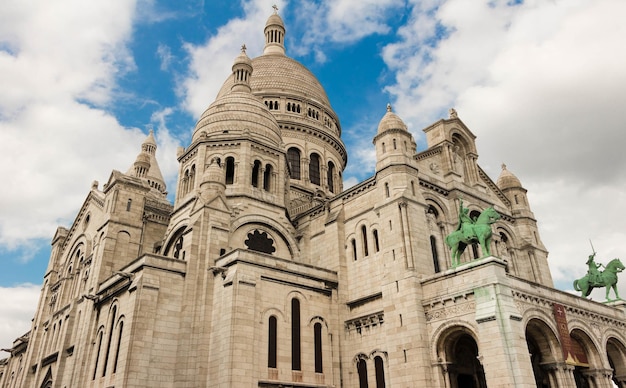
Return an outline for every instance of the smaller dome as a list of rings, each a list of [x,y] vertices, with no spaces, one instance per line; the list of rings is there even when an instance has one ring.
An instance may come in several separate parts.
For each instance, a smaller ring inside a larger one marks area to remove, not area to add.
[[[234,60],[233,64],[232,69],[234,69],[239,65],[246,65],[251,68],[252,68],[252,60],[248,57],[246,53],[246,49],[247,49],[245,44],[243,44],[241,48],[241,52],[240,53]]]
[[[408,128],[401,118],[393,112],[390,104],[387,104],[387,112],[380,121],[378,126],[378,130],[377,134],[381,134],[389,130],[403,130],[408,132]]]
[[[519,179],[512,173],[507,169],[505,164],[502,164],[502,171],[500,175],[497,180],[497,185],[501,190],[515,188],[521,188],[523,187]]]
[[[216,183],[220,185],[225,186],[225,176],[224,174],[218,158],[212,158],[209,165],[206,169],[201,179],[200,188],[208,187],[208,185]]]
[[[154,132],[151,128],[149,131],[149,134],[145,140],[144,139],[143,145],[151,145],[155,146],[157,145],[156,141],[154,137]]]
[[[136,160],[134,164],[144,164],[148,166],[150,166],[150,155],[144,152],[142,152],[138,154]]]
[[[283,28],[284,30],[284,23],[281,17],[275,12],[268,19],[265,26],[266,28],[270,26],[279,26]]]

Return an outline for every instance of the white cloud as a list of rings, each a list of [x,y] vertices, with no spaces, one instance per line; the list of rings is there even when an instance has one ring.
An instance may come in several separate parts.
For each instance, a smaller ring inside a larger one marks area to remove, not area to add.
[[[135,1],[93,1],[67,0],[52,2],[34,1],[10,1],[0,14],[0,82],[3,86],[0,95],[0,176],[4,189],[0,191],[0,245],[10,250],[37,238],[49,239],[59,223],[68,224],[85,197],[93,180],[106,180],[112,168],[126,170],[133,160],[144,137],[139,130],[124,128],[106,109],[116,97],[117,77],[136,68],[126,46],[131,36]]]
[[[294,7],[287,10],[295,17],[295,22],[292,27],[297,35],[302,35],[298,40],[298,44],[293,46],[294,54],[303,55],[313,51],[317,62],[326,62],[326,57],[324,50],[329,42],[335,43],[350,44],[370,35],[377,34],[386,34],[390,32],[390,27],[388,23],[390,17],[402,17],[404,1],[396,0],[358,0],[318,1],[310,0],[289,4]]]
[[[267,19],[271,14],[271,6],[274,2],[282,10],[283,1],[271,2],[265,0],[243,1],[244,17],[232,19],[226,24],[218,29],[217,34],[211,37],[204,45],[194,45],[189,43],[185,45],[190,60],[189,73],[180,83],[178,92],[183,98],[183,107],[194,117],[200,117],[209,104],[214,101],[220,88],[229,75],[234,59],[239,55],[241,45],[246,44],[248,56],[255,57],[261,54],[264,46],[263,27]],[[242,41],[246,37],[249,41]]]
[[[626,53],[618,49],[626,39],[626,26],[621,19],[626,9],[626,3],[619,1],[528,1],[514,6],[502,1],[480,3],[461,0],[450,0],[426,9],[415,7],[410,23],[399,31],[399,41],[386,47],[383,52],[386,63],[396,74],[396,83],[387,88],[397,98],[394,107],[417,136],[420,128],[443,116],[449,107],[455,106],[461,118],[478,137],[479,162],[495,181],[500,172],[500,162],[506,162],[510,171],[517,175],[528,190],[532,208],[538,220],[543,240],[551,254],[549,260],[555,281],[563,287],[571,287],[571,281],[586,274],[585,261],[591,249],[588,240],[592,238],[598,253],[598,261],[604,263],[623,254],[624,235],[621,218],[626,212],[626,153],[621,151],[626,81]]]
[[[41,285],[25,284],[13,287],[0,287],[0,348],[11,348],[14,340],[28,332],[31,328],[31,321],[34,316],[38,301],[41,289]],[[3,355],[0,354],[0,358],[9,357],[8,352]]]

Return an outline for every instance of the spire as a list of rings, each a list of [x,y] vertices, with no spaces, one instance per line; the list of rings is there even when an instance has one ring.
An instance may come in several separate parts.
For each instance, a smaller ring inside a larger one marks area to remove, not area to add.
[[[274,12],[268,19],[264,30],[265,38],[265,45],[263,55],[274,54],[285,55],[285,48],[284,43],[285,29],[283,21],[277,12],[279,8],[274,4]]]
[[[127,171],[127,175],[134,176],[146,180],[150,186],[158,191],[162,194],[166,194],[166,187],[165,182],[156,159],[156,152],[157,146],[152,128],[149,129],[149,134],[142,144],[141,150],[131,168]]]
[[[250,84],[250,77],[253,71],[252,62],[246,53],[246,47],[244,43],[241,47],[241,51],[240,55],[235,58],[232,68],[233,80],[233,85],[231,89],[233,91],[240,91],[249,92],[251,91]]]

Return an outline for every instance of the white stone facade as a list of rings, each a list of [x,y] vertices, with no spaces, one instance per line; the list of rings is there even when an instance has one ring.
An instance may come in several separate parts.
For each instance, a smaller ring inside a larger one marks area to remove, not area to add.
[[[154,157],[156,143],[150,133],[134,165],[125,173],[114,171],[102,189],[95,182],[71,228],[59,228],[52,241],[52,251],[32,329],[13,343],[10,357],[0,362],[0,387],[610,387],[614,383],[626,388],[626,317],[623,303],[601,304],[554,289],[544,248],[522,184],[506,167],[494,183],[478,165],[475,137],[454,112],[425,129],[428,149],[418,153],[414,139],[401,119],[388,106],[373,140],[377,158],[375,176],[343,191],[342,174],[348,160],[340,124],[320,83],[305,67],[285,55],[283,21],[274,13],[265,27],[266,47],[264,55],[250,60],[243,50],[217,98],[199,120],[190,145],[177,154],[180,167],[174,204],[167,202],[164,181]],[[445,237],[457,229],[461,198],[472,216],[492,206],[502,217],[492,225],[491,256],[485,257],[477,246],[468,246],[459,266],[453,267]],[[572,349],[573,359],[561,350]]]

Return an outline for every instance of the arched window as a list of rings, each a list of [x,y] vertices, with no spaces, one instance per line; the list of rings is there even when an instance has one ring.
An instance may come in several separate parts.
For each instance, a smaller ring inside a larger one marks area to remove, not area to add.
[[[102,377],[106,375],[110,350],[113,334],[114,322],[115,324],[117,310],[117,306],[114,306],[112,310],[112,317],[109,323],[110,327],[108,336],[106,352],[105,353],[104,361],[104,365],[102,373]]]
[[[131,210],[132,200],[133,199],[128,199],[126,209],[126,211],[130,211]]]
[[[290,169],[290,174],[292,179],[301,179],[300,168],[300,151],[296,148],[293,147],[288,149],[287,157]]]
[[[434,236],[430,236],[430,241],[432,257],[434,268],[435,273],[436,273],[440,272],[440,268],[438,258],[438,254],[436,244],[436,239]]]
[[[359,380],[359,388],[368,388],[367,369],[366,359],[360,359],[357,364],[357,368]]]
[[[297,371],[301,371],[301,344],[300,321],[300,303],[297,298],[293,298],[291,302],[292,314],[292,331],[291,335],[292,343],[292,370]]]
[[[272,167],[270,164],[266,164],[265,169],[263,176],[263,189],[266,191],[271,191],[271,181]]]
[[[268,342],[268,368],[277,368],[277,318],[274,316],[269,317]]]
[[[388,199],[390,195],[389,185],[388,183],[385,183],[385,195]]]
[[[314,324],[314,340],[315,362],[315,373],[323,373],[322,345],[322,326],[319,322]]]
[[[233,157],[227,157],[226,160],[226,171],[225,182],[228,186],[228,184],[233,184],[234,182],[235,166],[235,161]]]
[[[361,228],[362,236],[362,242],[364,257],[367,257],[369,254],[368,250],[367,235],[366,228],[364,224]]]
[[[379,252],[380,248],[379,241],[378,232],[375,228],[372,232],[374,240],[374,246],[375,252]]]
[[[356,261],[357,259],[357,250],[356,241],[355,239],[351,239],[351,244],[353,256],[353,260]]]
[[[327,183],[330,193],[334,192],[334,183],[333,179],[335,170],[335,167],[332,161],[328,161],[327,179]]]
[[[101,349],[103,337],[103,331],[100,331],[98,342],[98,345],[96,353],[95,363],[92,380],[95,380],[97,373],[97,371]]]
[[[318,154],[314,153],[310,155],[309,172],[309,178],[312,184],[320,185],[320,158]]]
[[[261,167],[261,162],[257,160],[255,160],[253,166],[251,179],[251,183],[253,187],[258,187],[259,181],[259,175]]]
[[[383,365],[383,361],[382,357],[378,356],[377,355],[374,359],[375,368],[376,380],[376,388],[385,388],[385,379]]]
[[[120,321],[118,325],[119,327],[118,332],[118,336],[116,350],[114,361],[113,369],[113,373],[116,373],[119,358],[119,354],[121,345],[123,330],[124,322]]]
[[[195,185],[195,181],[196,169],[195,165],[196,164],[192,165],[190,173],[190,181],[188,191],[192,190],[193,189]]]

